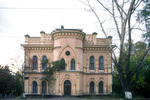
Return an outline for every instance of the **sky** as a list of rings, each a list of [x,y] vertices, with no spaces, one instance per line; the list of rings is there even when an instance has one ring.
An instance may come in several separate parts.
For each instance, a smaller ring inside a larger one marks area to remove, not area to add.
[[[87,34],[92,34],[93,32],[97,32],[98,34],[98,38],[104,38],[104,36],[100,30],[98,26],[97,20],[93,13],[89,11],[87,7],[82,3],[78,0],[0,0],[0,64],[3,65],[9,64],[13,61],[11,60],[20,57],[22,63],[24,59],[24,53],[21,44],[24,44],[25,39],[24,35],[28,34],[32,37],[39,37],[40,35],[40,31],[45,31],[46,33],[50,33],[57,28],[60,28],[61,25],[64,25],[64,28],[79,29],[83,29],[83,31]],[[101,15],[100,16],[107,19],[107,16],[104,16],[104,11],[100,8],[99,12],[102,12],[100,13]],[[110,22],[108,26],[112,27]]]
[[[92,34],[94,32],[98,31],[99,29],[97,28],[95,16],[90,12],[85,10],[85,5],[77,0],[0,0],[0,48],[1,46],[0,53],[0,64],[3,65],[9,64],[12,62],[11,59],[15,59],[16,57],[21,56],[21,60],[24,60],[24,53],[21,44],[23,44],[25,40],[24,35],[29,34],[30,36],[39,37],[40,35],[40,31],[45,31],[46,33],[50,33],[57,28],[60,28],[61,25],[64,25],[65,28],[72,28],[83,29],[84,32],[88,34]]]

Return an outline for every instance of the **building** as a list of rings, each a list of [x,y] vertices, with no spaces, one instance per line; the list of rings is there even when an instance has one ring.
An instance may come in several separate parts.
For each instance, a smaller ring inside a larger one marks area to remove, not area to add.
[[[84,95],[106,95],[111,94],[112,90],[112,75],[111,54],[111,50],[108,43],[111,43],[112,39],[111,35],[107,38],[97,38],[97,33],[90,34],[86,34],[81,30],[83,29],[65,29],[62,25],[61,28],[55,30],[49,34],[47,34],[43,31],[40,32],[41,36],[42,37],[30,37],[29,35],[25,35],[25,44],[21,44],[24,49],[25,53],[25,81],[24,87],[25,85],[25,93],[26,95],[37,94],[42,94],[44,93],[48,95],[56,95],[60,96],[67,95],[75,96]],[[65,69],[55,73],[54,78],[55,76],[55,79],[51,85],[49,87],[49,93],[48,90],[48,83],[44,81],[41,81],[42,76],[41,72],[45,70],[46,66],[41,66],[41,60],[43,59],[48,59],[50,62],[58,60],[65,61],[66,64]]]

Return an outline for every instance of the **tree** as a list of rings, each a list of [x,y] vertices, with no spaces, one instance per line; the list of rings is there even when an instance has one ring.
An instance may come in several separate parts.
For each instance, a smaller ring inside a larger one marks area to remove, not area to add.
[[[106,3],[105,2],[104,0],[97,0],[98,5],[104,8],[107,13],[107,16],[110,15],[111,23],[112,25],[110,26],[115,26],[114,28],[116,35],[114,36],[118,36],[118,44],[116,45],[117,49],[119,52],[119,58],[117,59],[116,53],[113,48],[108,38],[109,47],[111,48],[112,52],[112,60],[117,70],[121,84],[122,87],[125,94],[125,98],[129,98],[128,99],[132,98],[132,87],[136,84],[132,84],[137,82],[136,78],[133,82],[133,78],[136,77],[138,77],[140,75],[136,73],[139,73],[141,70],[141,64],[145,56],[149,50],[150,48],[148,48],[144,51],[137,64],[136,64],[133,69],[130,64],[131,58],[132,39],[132,35],[134,28],[135,25],[136,27],[136,24],[131,23],[133,19],[132,19],[135,12],[139,5],[141,4],[142,0],[112,0]],[[108,34],[106,30],[106,26],[104,26],[106,21],[102,21],[102,19],[100,18],[102,14],[98,14],[98,8],[92,6],[92,3],[89,1],[91,0],[87,0],[87,2],[80,1],[90,8],[91,11],[93,12],[97,19],[99,24],[99,26],[102,32],[104,33],[105,37],[108,37]],[[127,49],[127,53],[128,54],[124,55],[124,49],[125,41],[128,42]],[[125,60],[125,65],[123,64],[123,60]],[[107,5],[111,4],[110,5],[110,6]],[[108,27],[108,24],[107,25]]]
[[[150,70],[150,61],[149,63],[150,59],[150,52],[148,52],[147,55],[146,55],[144,60],[142,61],[141,66],[142,67],[140,72],[136,74],[139,74],[139,77],[133,77],[136,78],[137,82],[135,86],[134,84],[133,90],[134,94],[138,95],[139,96],[150,97],[149,95],[150,89],[149,87],[150,83],[149,84],[150,78],[149,79],[150,72],[149,74]],[[133,67],[137,62],[138,64],[138,60],[141,56],[143,51],[146,50],[147,45],[145,44],[147,43],[141,42],[140,41],[138,42],[133,45],[134,49],[131,57],[132,61],[131,63],[134,64]]]
[[[12,72],[9,68],[9,66],[0,66],[0,93],[4,95],[7,94],[13,93],[13,94],[18,96],[19,95],[22,93],[22,87],[21,89],[22,85],[22,81],[20,77],[21,76],[19,72],[16,73]]]
[[[139,21],[139,22],[144,24],[145,26],[145,30],[142,29],[144,32],[143,36],[147,41],[149,44],[148,44],[150,47],[150,1],[148,0],[143,0],[144,5],[142,9],[142,11],[141,9],[138,13],[137,21]]]
[[[65,67],[66,65],[66,63],[59,60],[55,61],[54,61],[50,63],[48,59],[42,60],[42,63],[41,63],[43,66],[46,65],[48,66],[47,69],[42,72],[42,75],[45,76],[41,78],[42,81],[46,81],[48,84],[48,91],[50,94],[49,87],[51,83],[52,85],[52,81],[55,80],[54,75],[53,77],[54,73],[55,72],[60,71],[62,67]]]
[[[150,87],[149,89],[150,82],[149,84],[150,78],[148,76],[150,75],[149,70],[150,72],[150,61],[149,63],[150,57],[150,52],[148,52],[141,64],[141,71],[140,71],[137,73],[136,74],[139,74],[137,78],[135,74],[132,79],[131,79],[133,86],[133,90],[132,88],[133,94],[134,96],[149,97]],[[143,51],[145,51],[147,46],[146,43],[139,41],[135,43],[132,43],[132,49],[130,63],[130,67],[132,71],[136,65],[137,64],[139,59],[142,55]],[[117,97],[123,97],[122,94],[123,93],[119,79],[118,73],[117,72],[115,68],[113,76],[113,90],[114,94],[117,94]],[[124,52],[123,50],[124,55],[128,55],[127,54],[128,43],[125,43],[124,48]],[[123,61],[123,66],[127,65],[126,64],[125,58]],[[136,85],[135,83],[136,81]]]

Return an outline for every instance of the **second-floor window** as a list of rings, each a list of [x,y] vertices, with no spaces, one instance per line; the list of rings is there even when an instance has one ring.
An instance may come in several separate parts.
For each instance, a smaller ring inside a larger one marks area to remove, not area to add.
[[[38,65],[38,61],[37,56],[34,56],[33,59],[33,63],[32,61],[33,65],[32,63],[33,67],[33,70],[37,70]]]
[[[100,56],[99,59],[99,70],[104,70],[104,60],[103,56]]]
[[[71,70],[75,70],[75,60],[73,58],[71,61]]]
[[[48,57],[44,56],[42,58],[43,65],[42,63],[42,70],[45,70],[47,67],[47,63],[46,65],[47,60],[46,62],[47,58]]]
[[[61,70],[65,70],[65,66],[64,65],[66,64],[64,64],[61,66]],[[63,63],[65,63],[65,61],[62,57],[61,62]]]
[[[90,62],[89,64],[90,66],[90,70],[94,70],[95,68],[95,60],[93,56],[91,56],[90,59],[89,63]]]

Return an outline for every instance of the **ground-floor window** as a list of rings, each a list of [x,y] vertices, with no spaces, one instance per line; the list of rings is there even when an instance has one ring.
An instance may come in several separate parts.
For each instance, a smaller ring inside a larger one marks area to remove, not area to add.
[[[35,81],[33,81],[32,86],[32,93],[37,93],[37,82]]]
[[[99,82],[99,93],[103,93],[104,91],[103,92],[104,87],[103,86],[103,82],[101,82],[103,81]]]
[[[90,93],[94,93],[94,86],[95,88],[94,83],[93,81],[91,82],[90,83],[90,89],[89,87],[90,91],[89,89]]]
[[[42,92],[41,90],[42,93],[46,93],[47,87],[46,82],[44,81],[42,81],[41,88]]]

